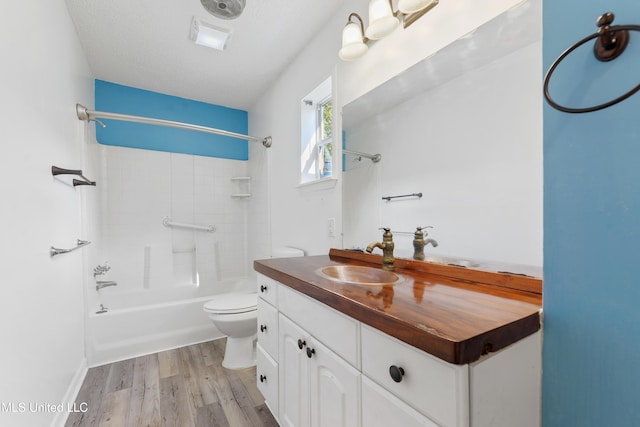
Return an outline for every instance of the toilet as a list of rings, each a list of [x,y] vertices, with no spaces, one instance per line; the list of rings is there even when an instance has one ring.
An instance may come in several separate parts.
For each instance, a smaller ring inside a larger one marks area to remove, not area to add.
[[[216,295],[211,300],[204,304],[203,310],[219,331],[227,336],[226,347],[222,366],[229,369],[241,369],[254,366],[256,362],[257,318],[257,292],[243,293],[239,292]],[[276,258],[302,256],[304,252],[298,248],[285,247],[274,250],[272,257]]]
[[[251,293],[229,293],[216,296],[211,300],[204,304],[203,309],[218,330],[227,336],[226,348],[222,364],[223,368],[238,369],[250,367],[255,365],[255,343],[257,331],[257,292]]]

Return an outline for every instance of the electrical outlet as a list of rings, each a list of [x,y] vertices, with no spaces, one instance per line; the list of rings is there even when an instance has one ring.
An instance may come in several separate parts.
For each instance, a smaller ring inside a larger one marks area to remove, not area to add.
[[[328,236],[331,237],[335,237],[335,218],[329,218],[328,221]]]

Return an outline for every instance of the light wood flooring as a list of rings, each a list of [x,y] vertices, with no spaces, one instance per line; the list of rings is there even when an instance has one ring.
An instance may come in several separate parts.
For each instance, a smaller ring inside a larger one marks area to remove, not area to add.
[[[224,369],[221,365],[226,340],[222,339],[139,357],[89,369],[76,400],[76,408],[82,408],[86,403],[87,412],[71,412],[65,427],[77,426],[158,427],[170,426],[191,427],[227,426],[232,427],[257,426],[278,426],[256,386],[256,368],[237,370]]]

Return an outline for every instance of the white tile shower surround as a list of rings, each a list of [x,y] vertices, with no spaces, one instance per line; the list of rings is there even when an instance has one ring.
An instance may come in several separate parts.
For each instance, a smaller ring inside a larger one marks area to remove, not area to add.
[[[232,187],[231,177],[247,175],[247,162],[117,147],[104,147],[105,170],[103,190],[104,230],[104,257],[112,267],[111,274],[118,277],[120,291],[130,288],[140,288],[145,283],[153,287],[164,288],[191,281],[197,272],[202,287],[214,283],[216,279],[246,276],[248,267],[245,230],[248,205],[245,200],[231,198]],[[213,225],[217,228],[215,233],[197,232],[176,228],[165,228],[162,223],[165,216],[179,222]]]

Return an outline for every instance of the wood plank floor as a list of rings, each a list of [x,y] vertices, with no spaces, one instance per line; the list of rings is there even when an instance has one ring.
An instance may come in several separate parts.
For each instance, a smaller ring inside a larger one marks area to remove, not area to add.
[[[232,427],[259,426],[278,426],[256,385],[256,368],[231,370],[221,367],[225,340],[221,339],[144,356],[89,369],[76,400],[76,408],[86,407],[86,412],[72,412],[67,421],[66,426],[162,427],[166,426],[195,427],[227,426]]]

